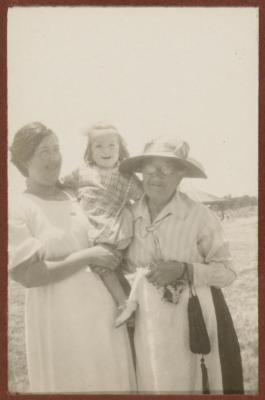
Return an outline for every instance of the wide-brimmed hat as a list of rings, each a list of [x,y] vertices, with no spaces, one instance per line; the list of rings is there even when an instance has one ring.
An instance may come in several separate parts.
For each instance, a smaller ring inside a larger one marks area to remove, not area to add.
[[[196,160],[192,158],[188,157],[190,148],[187,142],[170,138],[171,139],[163,138],[159,138],[153,140],[145,145],[142,156],[140,155],[128,158],[122,161],[120,165],[120,171],[123,173],[128,173],[141,172],[144,162],[153,158],[161,158],[174,161],[174,162],[182,171],[183,169],[184,177],[195,178],[207,178],[207,176],[202,165]]]

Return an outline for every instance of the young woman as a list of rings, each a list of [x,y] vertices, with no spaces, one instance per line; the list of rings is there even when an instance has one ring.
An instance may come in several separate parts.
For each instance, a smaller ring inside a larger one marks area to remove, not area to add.
[[[61,189],[58,181],[62,162],[58,140],[55,134],[41,123],[36,122],[25,126],[17,132],[10,150],[13,162],[27,180],[27,189],[17,201],[15,209],[10,212],[9,246],[10,276],[27,288],[26,315],[26,341],[30,391],[36,393],[113,393],[130,392],[135,390],[135,379],[131,352],[126,327],[114,328],[115,306],[112,297],[100,278],[93,270],[94,266],[115,270],[120,260],[118,253],[100,245],[93,246],[88,233],[90,226],[76,199]]]

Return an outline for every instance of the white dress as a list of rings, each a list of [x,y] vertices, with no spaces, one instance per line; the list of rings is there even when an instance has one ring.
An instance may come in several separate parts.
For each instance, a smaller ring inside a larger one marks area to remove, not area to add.
[[[130,346],[126,327],[114,328],[115,308],[114,301],[98,275],[85,269],[60,282],[40,287],[27,289],[26,310],[26,336],[27,358],[31,392],[36,393],[88,393],[99,392],[118,393],[135,391],[135,379]],[[15,211],[11,212],[9,238],[10,251],[9,256],[9,264],[10,268],[26,260],[36,252],[43,255],[46,260],[66,256],[78,250],[91,246],[88,235],[88,222],[76,201],[70,199],[63,201],[45,201],[33,195],[25,194],[17,201]]]
[[[212,394],[223,394],[222,374],[218,343],[217,321],[210,286],[223,287],[233,282],[235,275],[231,268],[230,255],[220,224],[212,213],[203,206],[178,193],[162,211],[152,223],[144,197],[133,206],[134,224],[134,237],[128,252],[128,263],[137,270],[135,279],[137,284],[133,283],[133,296],[139,305],[136,313],[135,332],[136,365],[138,388],[140,392],[145,392],[185,394],[202,394],[202,377],[200,365],[200,355],[194,354],[190,351],[187,307],[189,295],[189,288],[183,290],[178,305],[162,301],[160,291],[146,280],[144,272],[151,262],[161,259],[165,261],[172,260],[183,262],[192,263],[194,270],[194,283],[201,305],[211,344],[211,353],[205,357],[208,373],[210,390]]]

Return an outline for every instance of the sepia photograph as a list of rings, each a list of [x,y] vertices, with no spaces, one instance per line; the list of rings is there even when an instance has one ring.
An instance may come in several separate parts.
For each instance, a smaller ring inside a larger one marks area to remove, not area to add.
[[[9,7],[7,16],[8,164],[8,392],[21,394],[214,395],[257,395],[259,380],[258,273],[258,227],[259,7],[65,6]]]

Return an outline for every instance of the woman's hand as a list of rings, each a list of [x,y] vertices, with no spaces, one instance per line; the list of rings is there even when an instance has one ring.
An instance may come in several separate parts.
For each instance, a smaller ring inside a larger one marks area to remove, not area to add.
[[[108,274],[113,272],[112,271],[112,270],[108,268],[97,266],[91,266],[90,264],[90,267],[95,274],[96,272],[99,276],[104,277]]]
[[[177,280],[182,278],[185,270],[185,264],[181,262],[175,261],[163,261],[161,260],[151,265],[151,270],[146,276],[147,280],[154,285],[158,287],[161,287],[166,285],[177,281]]]
[[[121,258],[119,254],[113,251],[107,247],[105,246],[97,245],[90,249],[91,250],[91,254],[89,258],[89,264],[91,264],[93,270],[93,267],[99,267],[99,271],[101,269],[106,269],[115,270],[118,266],[120,264]]]

